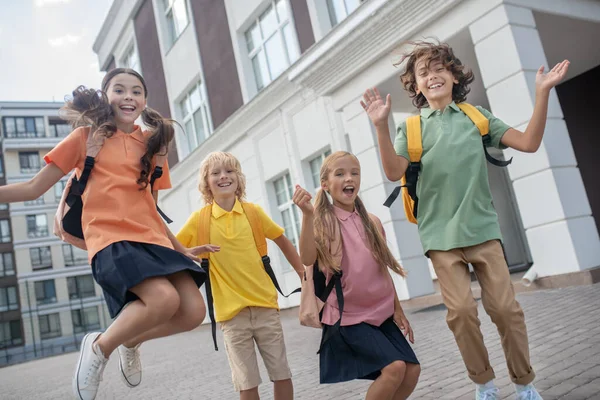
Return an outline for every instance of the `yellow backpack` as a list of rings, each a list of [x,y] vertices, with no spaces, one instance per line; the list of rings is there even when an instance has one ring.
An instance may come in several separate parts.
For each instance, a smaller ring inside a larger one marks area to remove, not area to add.
[[[420,115],[408,117],[406,122],[407,128],[407,146],[410,162],[405,174],[401,180],[401,186],[396,187],[384,203],[385,207],[390,207],[398,196],[401,188],[406,188],[402,193],[403,204],[406,216],[408,221],[417,224],[418,199],[417,194],[417,183],[421,167],[421,158],[423,150],[422,146],[421,125]],[[489,120],[475,107],[467,103],[456,104],[469,118],[477,127],[482,137],[484,151],[487,161],[494,165],[501,167],[505,167],[511,163],[512,159],[505,161],[493,158],[487,151],[487,147],[491,145],[491,138],[489,135]]]

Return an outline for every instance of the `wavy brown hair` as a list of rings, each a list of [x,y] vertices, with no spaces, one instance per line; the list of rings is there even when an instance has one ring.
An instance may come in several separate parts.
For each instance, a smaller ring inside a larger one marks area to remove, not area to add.
[[[107,93],[111,80],[119,74],[129,74],[135,76],[142,83],[145,99],[149,96],[144,78],[136,71],[128,68],[115,68],[108,72],[102,81],[101,90],[97,90],[80,86],[72,92],[72,96],[61,109],[61,117],[70,123],[73,128],[84,126],[90,126],[94,135],[103,135],[110,138],[117,130],[114,113],[108,100]],[[168,147],[174,136],[174,121],[163,117],[156,111],[147,106],[141,113],[142,120],[150,133],[146,141],[146,153],[140,158],[141,167],[140,176],[137,181],[142,191],[148,186],[154,155],[166,155]]]
[[[315,202],[314,234],[316,243],[318,266],[324,271],[336,272],[341,269],[333,254],[340,254],[343,240],[338,220],[334,214],[333,207],[322,187],[316,195]],[[357,196],[354,203],[355,209],[358,213],[365,228],[368,245],[377,263],[384,269],[389,268],[400,275],[405,276],[405,272],[389,249],[384,238],[376,225],[369,215],[361,199]],[[324,159],[320,172],[320,178],[321,184],[328,181],[330,175],[333,171],[333,166],[336,161],[344,157],[352,157],[358,162],[357,157],[348,152],[338,150]],[[338,249],[330,249],[330,244],[334,242],[337,234],[340,240]]]
[[[408,92],[414,106],[419,109],[429,106],[428,101],[422,93],[417,93],[417,86],[416,73],[415,69],[417,62],[424,58],[426,62],[427,68],[433,62],[440,61],[446,69],[450,71],[458,83],[453,85],[452,94],[453,102],[458,103],[466,101],[467,95],[470,91],[469,85],[473,82],[474,78],[472,71],[466,68],[459,59],[455,56],[451,47],[446,43],[437,43],[425,41],[412,41],[407,43],[414,46],[411,52],[403,54],[400,60],[393,65],[398,66],[407,60],[405,72],[399,76],[404,88]]]

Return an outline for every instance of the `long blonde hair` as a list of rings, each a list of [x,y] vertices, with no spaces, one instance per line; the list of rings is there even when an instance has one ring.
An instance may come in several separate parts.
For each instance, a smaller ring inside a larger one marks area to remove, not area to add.
[[[327,194],[322,187],[316,195],[315,204],[314,233],[317,251],[317,260],[322,271],[336,272],[340,270],[340,256],[343,239],[341,233],[339,222],[333,211],[333,204],[327,199]],[[405,271],[400,265],[390,251],[383,237],[378,228],[370,217],[361,199],[357,196],[354,203],[355,209],[358,213],[365,228],[368,244],[374,258],[383,269],[389,268],[400,275],[405,276]],[[323,162],[320,172],[320,184],[327,182],[334,162],[347,156],[353,157],[358,162],[357,158],[351,153],[343,151],[338,151],[328,156]],[[330,249],[331,243],[338,243],[337,249]]]
[[[208,177],[210,172],[210,168],[218,164],[235,171],[238,181],[238,187],[236,190],[236,196],[240,201],[244,201],[246,196],[246,180],[245,175],[242,173],[240,161],[232,154],[227,152],[212,152],[203,160],[200,167],[198,188],[204,200],[205,204],[212,204],[214,200],[213,194],[208,183]]]

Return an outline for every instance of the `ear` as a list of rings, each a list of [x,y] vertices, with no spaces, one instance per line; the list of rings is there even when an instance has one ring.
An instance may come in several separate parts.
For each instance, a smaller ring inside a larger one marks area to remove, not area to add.
[[[328,190],[328,186],[327,182],[321,182],[321,189],[327,192],[328,192],[329,188]]]

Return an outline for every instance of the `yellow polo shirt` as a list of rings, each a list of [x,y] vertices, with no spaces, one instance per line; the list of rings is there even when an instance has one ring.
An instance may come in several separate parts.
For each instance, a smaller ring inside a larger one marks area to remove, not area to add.
[[[210,274],[215,312],[215,318],[217,322],[226,321],[236,316],[238,312],[247,307],[253,306],[278,309],[278,297],[275,287],[264,269],[261,258],[256,246],[250,225],[240,202],[237,199],[231,212],[227,212],[213,202],[210,229],[210,244],[220,245],[220,252],[210,254],[209,258],[210,266]],[[177,235],[177,239],[186,247],[192,247],[200,245],[198,238],[200,215],[200,209],[191,215],[184,226]],[[255,205],[266,238],[273,240],[279,237],[284,233],[284,229],[275,223],[259,206]]]

